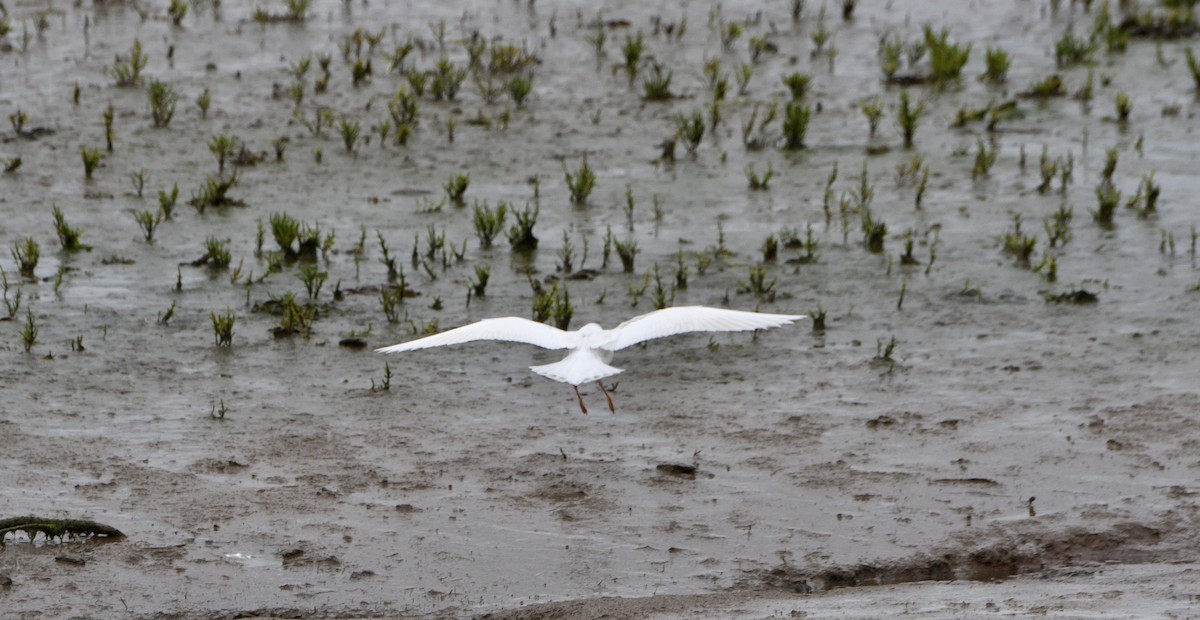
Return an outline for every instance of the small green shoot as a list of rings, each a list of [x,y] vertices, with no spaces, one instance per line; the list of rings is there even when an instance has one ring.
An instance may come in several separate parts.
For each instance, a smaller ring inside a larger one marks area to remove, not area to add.
[[[18,266],[18,270],[21,276],[27,279],[33,279],[35,270],[38,264],[40,257],[40,248],[37,242],[31,236],[13,246],[11,250],[11,254]]]
[[[103,157],[99,149],[89,149],[82,146],[80,152],[85,174],[85,179],[92,180],[95,169],[99,167]]]
[[[565,162],[562,163],[567,186],[570,192],[571,202],[576,205],[584,205],[593,190],[595,186],[596,176],[588,164],[586,155],[585,155],[579,168],[573,174],[567,170]]]
[[[231,347],[236,318],[232,311],[228,309],[222,316],[214,312],[210,312],[210,316],[215,338],[216,346],[221,347]]]
[[[149,101],[153,123],[155,128],[163,128],[168,126],[173,117],[178,99],[178,95],[172,86],[159,80],[153,80],[147,88],[147,94]]]

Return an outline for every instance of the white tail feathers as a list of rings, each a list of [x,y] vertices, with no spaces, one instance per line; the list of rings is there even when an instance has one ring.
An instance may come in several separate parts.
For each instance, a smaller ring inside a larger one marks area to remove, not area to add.
[[[531,367],[532,372],[557,381],[571,384],[576,386],[598,380],[623,372],[623,369],[616,368],[604,363],[594,350],[580,348],[573,350],[567,357],[556,363]]]

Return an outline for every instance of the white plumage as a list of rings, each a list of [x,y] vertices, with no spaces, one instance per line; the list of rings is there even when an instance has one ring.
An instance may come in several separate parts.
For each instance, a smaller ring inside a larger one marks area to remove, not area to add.
[[[624,371],[608,364],[615,351],[649,340],[690,332],[723,332],[746,331],[784,326],[806,317],[802,315],[780,315],[721,309],[701,306],[667,308],[635,317],[608,331],[593,322],[575,331],[566,331],[541,323],[518,317],[507,317],[487,319],[420,339],[377,349],[381,353],[393,353],[484,340],[510,341],[535,345],[547,349],[571,349],[562,361],[551,364],[531,367],[533,371],[548,378],[574,386],[582,411],[588,413],[577,388],[581,384],[596,380],[608,399],[610,410],[615,407],[601,380]]]

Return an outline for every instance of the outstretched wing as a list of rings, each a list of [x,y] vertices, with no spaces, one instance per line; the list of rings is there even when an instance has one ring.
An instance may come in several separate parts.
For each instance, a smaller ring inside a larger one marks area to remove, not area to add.
[[[698,306],[666,308],[630,319],[611,330],[612,339],[601,347],[613,352],[638,343],[658,338],[689,332],[722,332],[745,331],[784,326],[806,317],[802,315],[784,315],[749,312]]]
[[[549,325],[517,317],[503,317],[487,319],[416,340],[377,349],[376,352],[391,353],[484,340],[492,340],[525,343],[548,349],[572,348],[578,345],[579,339],[577,333],[564,331]]]

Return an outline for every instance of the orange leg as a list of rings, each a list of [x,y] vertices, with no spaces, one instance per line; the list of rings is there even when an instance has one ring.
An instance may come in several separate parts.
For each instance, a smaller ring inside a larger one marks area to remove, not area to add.
[[[609,408],[611,413],[615,414],[615,408],[613,400],[611,396],[608,391],[603,384],[602,380],[598,380],[597,383],[600,389],[606,398],[608,403]]]
[[[589,413],[584,403],[581,395],[578,389],[578,386],[573,386],[576,395],[578,400],[579,405],[583,414],[586,415]]]

